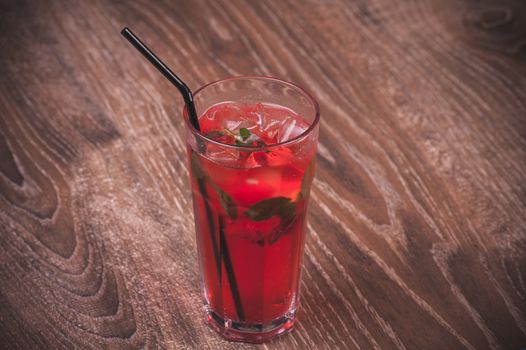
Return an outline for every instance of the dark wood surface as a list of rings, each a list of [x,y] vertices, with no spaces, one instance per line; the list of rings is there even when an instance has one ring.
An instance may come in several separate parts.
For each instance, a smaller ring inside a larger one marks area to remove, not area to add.
[[[524,1],[422,0],[282,1],[55,1],[1,0],[0,5],[0,349],[143,348],[200,349],[518,349],[526,347],[526,5]],[[127,24],[193,87],[231,75],[273,75],[306,86],[320,101],[322,112],[318,168],[313,188],[302,284],[302,304],[295,332],[261,346],[225,342],[202,321],[195,241],[181,119],[182,102],[177,92],[118,33]]]

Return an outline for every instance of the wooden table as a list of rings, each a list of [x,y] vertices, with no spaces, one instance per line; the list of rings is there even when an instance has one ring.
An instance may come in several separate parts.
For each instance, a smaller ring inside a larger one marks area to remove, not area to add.
[[[205,349],[518,349],[526,347],[526,6],[524,1],[397,0],[309,1],[34,1],[6,0],[0,7],[0,349],[140,348]],[[318,167],[313,189],[302,285],[302,304],[296,331],[263,346],[229,343],[217,336],[202,320],[194,231],[181,114],[182,102],[176,90],[118,34],[127,24],[194,88],[223,77],[242,75],[269,75],[291,80],[309,89],[319,100],[322,111]]]

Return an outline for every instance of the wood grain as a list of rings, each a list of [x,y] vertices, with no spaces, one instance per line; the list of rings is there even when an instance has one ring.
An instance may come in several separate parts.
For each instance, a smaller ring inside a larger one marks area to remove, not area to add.
[[[202,349],[520,349],[526,346],[526,4],[522,1],[427,0],[227,1],[50,1],[1,0],[0,13],[0,349],[143,348]],[[194,232],[181,120],[182,103],[177,93],[118,33],[127,24],[193,87],[230,75],[273,75],[302,84],[318,98],[322,109],[318,170],[314,184],[302,284],[302,306],[295,332],[260,346],[225,342],[202,321]]]

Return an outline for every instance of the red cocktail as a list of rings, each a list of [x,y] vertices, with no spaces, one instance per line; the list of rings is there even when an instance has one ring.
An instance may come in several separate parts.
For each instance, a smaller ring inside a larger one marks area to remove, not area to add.
[[[314,172],[317,137],[318,108],[315,101],[301,89],[292,84],[269,78],[234,78],[210,84],[196,93],[195,98],[201,131],[197,132],[187,123],[188,145],[198,249],[207,316],[211,325],[228,339],[261,342],[292,328],[297,307],[308,198]]]

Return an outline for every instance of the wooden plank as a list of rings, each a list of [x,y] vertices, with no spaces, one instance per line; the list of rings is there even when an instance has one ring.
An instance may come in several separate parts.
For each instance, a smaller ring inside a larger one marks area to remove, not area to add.
[[[526,346],[526,66],[525,62],[526,6],[522,1],[339,1],[140,1],[128,2],[51,0],[46,2],[3,0],[0,7],[0,346],[7,349],[50,348],[290,349],[518,349]],[[230,75],[272,75],[293,81],[309,89],[319,100],[322,110],[318,171],[314,182],[302,285],[302,303],[296,331],[262,346],[225,342],[206,326],[202,318],[193,223],[185,157],[185,144],[179,95],[118,33],[127,24],[194,88]]]

